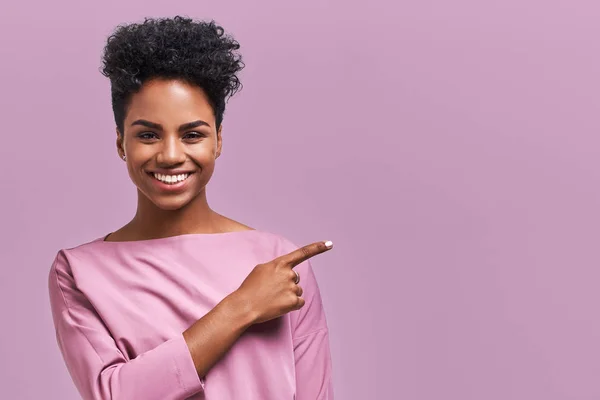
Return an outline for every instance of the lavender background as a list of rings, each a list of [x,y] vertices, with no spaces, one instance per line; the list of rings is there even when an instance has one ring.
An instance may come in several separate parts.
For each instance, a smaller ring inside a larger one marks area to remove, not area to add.
[[[154,16],[186,15],[217,20],[241,42],[246,62],[243,91],[231,101],[225,119],[223,153],[207,194],[214,209],[257,228],[281,233],[300,244],[323,239],[334,240],[335,250],[314,260],[331,330],[336,398],[342,400],[377,399],[440,400],[600,399],[600,267],[600,143],[598,120],[600,69],[600,2],[560,0],[351,1],[333,0],[273,1],[112,1],[3,2],[0,6],[0,109],[2,126],[0,196],[2,275],[0,279],[0,397],[8,399],[78,399],[56,346],[47,297],[46,277],[56,251],[99,237],[126,222],[135,212],[135,191],[115,150],[108,81],[97,72],[104,39],[117,24]]]

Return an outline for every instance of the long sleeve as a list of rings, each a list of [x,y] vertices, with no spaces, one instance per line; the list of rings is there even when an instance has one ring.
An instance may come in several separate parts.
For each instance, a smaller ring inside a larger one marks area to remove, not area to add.
[[[332,363],[330,349],[328,328],[319,289],[310,261],[306,261],[295,268],[301,276],[300,285],[304,291],[305,306],[292,315],[292,320],[296,381],[296,400],[333,400]]]
[[[68,370],[82,398],[86,400],[131,399],[157,400],[176,399],[185,399],[203,390],[203,381],[198,377],[188,348],[182,334],[167,341],[129,361],[117,347],[114,339],[88,299],[78,288],[72,274],[65,252],[61,250],[56,257],[49,274],[49,294],[57,342]]]

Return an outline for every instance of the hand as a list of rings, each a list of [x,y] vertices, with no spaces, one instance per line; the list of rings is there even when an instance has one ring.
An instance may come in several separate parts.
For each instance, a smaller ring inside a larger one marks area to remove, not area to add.
[[[293,269],[294,267],[316,255],[323,253],[331,249],[333,244],[329,242],[317,242],[300,248],[266,263],[257,265],[245,279],[237,291],[232,294],[246,306],[249,307],[249,311],[252,315],[251,319],[253,324],[265,322],[278,317],[291,311],[297,310],[303,307],[305,302],[302,296],[303,291],[296,281],[298,277]]]

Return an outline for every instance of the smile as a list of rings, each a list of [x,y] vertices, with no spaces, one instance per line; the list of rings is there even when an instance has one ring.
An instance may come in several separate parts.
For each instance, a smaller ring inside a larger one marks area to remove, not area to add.
[[[187,174],[169,175],[153,173],[152,176],[157,180],[166,184],[176,184],[184,181],[192,174],[186,173]]]

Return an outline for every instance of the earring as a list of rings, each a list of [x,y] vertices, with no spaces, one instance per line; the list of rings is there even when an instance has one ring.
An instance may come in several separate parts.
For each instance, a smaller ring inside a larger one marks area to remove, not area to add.
[[[122,159],[125,161],[126,161],[126,155],[123,155]]]

